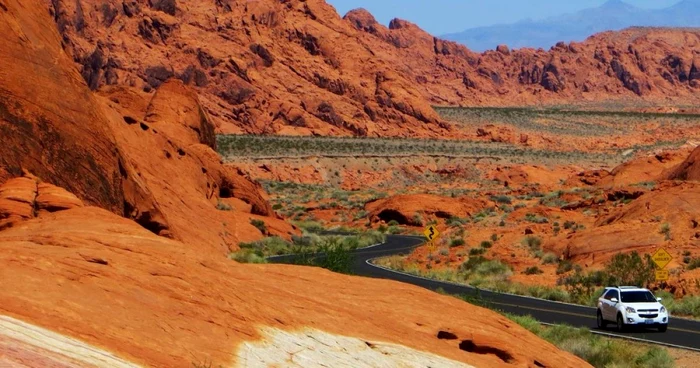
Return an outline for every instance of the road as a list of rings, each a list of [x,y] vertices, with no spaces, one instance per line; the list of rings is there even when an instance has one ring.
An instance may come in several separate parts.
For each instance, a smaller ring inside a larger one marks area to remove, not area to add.
[[[381,268],[373,265],[370,261],[376,258],[410,252],[413,248],[423,243],[423,239],[418,237],[397,235],[388,237],[386,242],[376,246],[355,251],[355,258],[353,268],[354,275],[387,279],[411,284],[433,290],[441,289],[450,294],[479,296],[488,306],[509,313],[519,315],[529,315],[544,323],[555,324],[567,324],[573,326],[591,329],[594,333],[635,340],[641,340],[668,346],[700,351],[700,322],[684,319],[672,318],[667,332],[661,334],[655,330],[636,330],[620,333],[612,329],[600,330],[596,329],[596,308],[563,303],[521,296],[478,290],[470,286],[426,279]],[[278,257],[270,261],[280,261],[286,257]]]

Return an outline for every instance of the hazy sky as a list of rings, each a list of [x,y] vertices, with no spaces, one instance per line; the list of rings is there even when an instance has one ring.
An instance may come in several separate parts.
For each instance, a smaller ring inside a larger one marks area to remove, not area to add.
[[[341,16],[351,9],[364,8],[370,11],[380,23],[387,25],[392,18],[401,18],[414,22],[433,35],[462,31],[469,28],[496,24],[511,23],[527,18],[538,19],[576,11],[581,9],[599,6],[606,2],[605,0],[325,0],[335,7]],[[681,0],[623,0],[627,3],[637,6],[650,9],[667,7]]]

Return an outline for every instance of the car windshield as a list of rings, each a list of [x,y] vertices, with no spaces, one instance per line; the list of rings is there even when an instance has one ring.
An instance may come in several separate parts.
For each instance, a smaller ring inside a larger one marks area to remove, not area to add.
[[[657,301],[651,292],[645,291],[630,291],[626,292],[622,292],[621,295],[622,302],[627,303],[642,303],[655,302]]]

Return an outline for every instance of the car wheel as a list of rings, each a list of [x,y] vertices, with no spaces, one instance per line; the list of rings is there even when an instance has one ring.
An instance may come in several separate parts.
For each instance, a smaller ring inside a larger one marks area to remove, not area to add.
[[[660,327],[659,325],[658,331],[661,332],[666,332],[668,327],[667,325],[661,325]]]
[[[607,323],[603,318],[602,314],[600,310],[598,310],[597,313],[597,326],[599,329],[603,329],[607,327]]]
[[[625,324],[624,322],[621,314],[618,314],[617,317],[617,329],[620,333],[621,332],[625,330]]]

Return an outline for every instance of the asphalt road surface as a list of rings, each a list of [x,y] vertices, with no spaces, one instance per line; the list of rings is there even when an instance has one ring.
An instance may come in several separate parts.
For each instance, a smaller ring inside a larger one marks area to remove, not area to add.
[[[569,304],[509,294],[504,294],[476,289],[466,285],[437,281],[384,269],[373,265],[370,260],[381,257],[400,254],[407,254],[415,247],[423,243],[423,239],[418,237],[397,235],[388,237],[386,242],[377,246],[356,250],[353,268],[354,275],[387,279],[411,284],[433,290],[442,289],[447,293],[457,295],[478,296],[485,304],[491,308],[518,315],[530,315],[543,323],[556,324],[563,324],[590,329],[594,333],[629,339],[636,339],[674,347],[700,351],[700,322],[671,317],[668,331],[662,334],[654,329],[644,329],[627,331],[621,333],[614,330],[612,326],[604,330],[596,329],[596,308]],[[288,261],[288,256],[270,258],[272,262]]]

